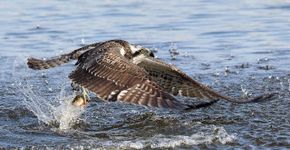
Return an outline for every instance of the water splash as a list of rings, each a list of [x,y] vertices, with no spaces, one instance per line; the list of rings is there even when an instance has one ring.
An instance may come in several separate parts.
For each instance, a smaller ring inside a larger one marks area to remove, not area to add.
[[[63,88],[57,97],[53,99],[49,100],[44,98],[40,96],[34,92],[31,86],[22,86],[21,90],[20,88],[21,94],[22,92],[25,97],[24,101],[23,99],[23,104],[27,109],[31,111],[37,116],[38,120],[46,124],[54,126],[61,130],[66,130],[70,129],[79,118],[80,116],[84,111],[84,107],[77,107],[71,104],[71,102],[75,95],[66,95],[64,88]]]
[[[242,97],[252,96],[250,95],[252,95],[250,91],[242,85],[241,86]]]
[[[67,84],[65,83],[62,85],[59,93],[55,92],[57,96],[54,98],[50,98],[39,95],[44,95],[38,90],[42,88],[40,88],[33,83],[30,83],[32,78],[26,67],[23,67],[23,64],[26,64],[26,57],[19,56],[17,57],[11,58],[13,63],[9,67],[9,71],[11,80],[13,81],[12,84],[13,89],[17,92],[14,93],[20,93],[25,96],[22,100],[21,104],[34,114],[38,119],[39,121],[51,126],[57,127],[58,129],[63,130],[71,129],[75,122],[79,119],[80,115],[84,112],[85,108],[83,107],[77,107],[72,105],[71,103],[75,95],[71,92],[66,91],[65,88]],[[45,85],[49,84],[47,80],[44,80]],[[48,87],[47,90],[52,92],[52,88]],[[45,78],[45,74],[42,72],[42,78]]]
[[[179,55],[179,51],[177,49],[176,43],[171,43],[171,45],[169,51],[170,55],[172,60],[175,60],[177,55]]]
[[[237,135],[235,134],[228,134],[226,130],[222,127],[212,126],[209,127],[210,132],[198,132],[191,135],[185,136],[187,135],[172,135],[168,136],[162,135],[158,135],[151,137],[152,138],[142,140],[138,139],[131,141],[112,142],[112,141],[107,142],[103,145],[106,147],[106,145],[111,148],[112,146],[114,147],[118,147],[122,149],[144,149],[149,148],[158,149],[171,148],[175,148],[181,146],[190,146],[204,144],[210,144],[218,142],[219,143],[223,144],[232,143],[236,141],[237,139]]]

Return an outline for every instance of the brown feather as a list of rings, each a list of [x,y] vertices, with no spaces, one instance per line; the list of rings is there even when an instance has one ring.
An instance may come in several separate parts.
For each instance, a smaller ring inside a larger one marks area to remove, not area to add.
[[[121,40],[111,40],[104,42],[96,43],[77,49],[70,53],[46,60],[42,60],[33,58],[28,58],[28,66],[33,69],[46,69],[60,65],[68,62],[71,60],[78,59],[77,64],[76,62],[77,68],[69,76],[72,81],[86,88],[95,93],[100,98],[104,100],[116,100],[131,103],[143,105],[151,107],[156,107],[178,109],[186,109],[184,108],[194,109],[208,106],[214,103],[218,99],[223,99],[234,102],[242,103],[253,102],[270,97],[272,95],[260,96],[256,98],[241,101],[237,101],[230,97],[224,96],[205,86],[192,79],[184,73],[175,67],[149,56],[142,54],[133,55],[128,42]],[[215,100],[208,103],[204,103],[200,105],[192,106],[182,104],[170,94],[206,99]],[[125,54],[121,54],[121,51],[125,51]],[[145,48],[142,52],[146,52]]]
[[[28,67],[32,69],[37,70],[47,69],[61,65],[69,62],[69,61],[78,59],[80,55],[87,51],[91,50],[92,49],[101,44],[102,43],[94,43],[89,45],[88,45],[75,50],[67,54],[65,54],[55,57],[47,59],[46,59],[28,58],[27,63]]]
[[[173,94],[174,95],[178,95],[190,97],[195,97],[203,99],[229,99],[229,97],[223,96],[192,79],[178,69],[159,60],[152,58],[147,57],[143,59],[137,64],[137,65],[145,69],[149,74],[150,78],[154,81],[166,91]]]
[[[157,59],[150,57],[143,57],[142,59],[138,60],[135,64],[143,68],[147,71],[149,75],[151,80],[155,82],[166,91],[174,95],[179,95],[189,97],[196,97],[202,99],[207,99],[212,101],[215,100],[219,100],[221,99],[236,103],[240,103],[257,102],[262,101],[268,98],[272,97],[277,93],[268,93],[264,94],[248,99],[237,99],[227,96],[220,94],[217,92],[194,80],[181,71],[175,67],[171,65],[165,63]]]
[[[87,52],[82,55],[78,62],[78,66],[76,70],[70,74],[70,78],[75,82],[95,93],[100,98],[106,100],[111,99],[110,95],[112,91],[119,91],[114,95],[117,99],[116,100],[127,102],[129,103],[140,104],[153,107],[176,108],[183,108],[182,104],[181,104],[172,96],[165,92],[155,83],[149,80],[147,72],[143,69],[135,65],[123,56],[118,53],[122,46],[116,43],[110,43],[110,45],[104,44],[97,48],[102,50],[92,50]]]

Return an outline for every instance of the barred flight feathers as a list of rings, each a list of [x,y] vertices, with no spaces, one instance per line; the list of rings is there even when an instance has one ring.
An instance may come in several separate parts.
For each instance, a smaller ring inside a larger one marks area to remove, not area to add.
[[[123,40],[112,40],[108,41],[91,44],[75,50],[70,53],[61,55],[60,56],[44,60],[33,58],[29,58],[27,63],[30,68],[37,70],[55,67],[73,60],[77,59],[76,68],[68,77],[75,83],[95,93],[100,99],[112,101],[121,101],[151,107],[168,108],[172,109],[189,110],[207,107],[215,103],[221,99],[236,103],[240,103],[259,102],[272,97],[276,93],[269,93],[248,99],[237,99],[227,96],[225,96],[198,82],[194,80],[180,70],[173,66],[154,58],[153,54],[150,50],[137,45],[131,44]],[[174,97],[177,95],[191,97],[195,97],[201,99],[206,99],[210,101],[196,105],[191,105],[183,104]]]

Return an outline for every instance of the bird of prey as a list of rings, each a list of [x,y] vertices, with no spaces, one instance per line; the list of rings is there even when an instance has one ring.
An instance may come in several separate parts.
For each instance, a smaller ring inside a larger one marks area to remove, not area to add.
[[[208,106],[220,100],[225,100],[236,103],[241,103],[256,102],[271,97],[273,94],[265,94],[249,99],[245,99],[237,100],[231,97],[220,94],[206,86],[194,80],[173,65],[170,65],[158,59],[154,58],[154,54],[150,50],[139,45],[131,44],[129,42],[122,40],[110,40],[108,41],[94,43],[75,50],[70,53],[47,59],[28,58],[28,63],[29,68],[37,70],[52,68],[68,62],[72,60],[77,60],[76,68],[69,76],[73,83],[77,84],[84,88],[85,94],[75,98],[76,102],[80,98],[83,102],[86,98],[86,89],[96,94],[99,99],[111,101],[119,101],[137,104],[152,107],[176,109],[195,109]],[[190,105],[182,103],[174,97],[177,96],[194,97],[200,99],[207,99],[209,101],[196,105]],[[81,106],[81,103],[76,104]]]

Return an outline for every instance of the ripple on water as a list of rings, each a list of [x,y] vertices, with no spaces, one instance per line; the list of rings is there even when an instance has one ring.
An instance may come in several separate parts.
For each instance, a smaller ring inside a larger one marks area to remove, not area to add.
[[[134,2],[130,0],[116,1],[86,1],[75,3],[68,1],[51,0],[44,2],[27,1],[0,1],[1,10],[0,17],[1,21],[0,80],[0,147],[8,148],[13,147],[49,149],[78,149],[103,148],[114,149],[120,147],[125,149],[138,148],[148,149],[152,148],[163,149],[180,148],[221,149],[225,148],[264,149],[282,149],[290,148],[290,122],[289,117],[290,77],[289,73],[290,57],[289,3],[284,0],[218,1],[190,1],[186,0],[170,1],[144,1]],[[28,70],[26,66],[26,58],[30,56],[47,57],[69,51],[83,44],[118,38],[128,40],[133,43],[140,43],[146,47],[151,46],[156,49],[159,58],[175,65],[197,80],[209,85],[218,91],[236,97],[251,95],[257,95],[264,92],[278,91],[280,96],[264,103],[254,104],[234,105],[221,101],[209,108],[186,113],[158,110],[117,103],[106,103],[98,101],[91,102],[85,110],[78,110],[70,107],[69,102],[72,95],[67,77],[72,69],[73,64],[67,65],[49,70],[41,71]]]
[[[208,133],[204,132],[198,132],[188,136],[180,135],[167,135],[169,136],[161,135],[156,135],[150,138],[146,139],[139,138],[135,140],[116,142],[116,143],[111,141],[104,144],[105,147],[109,147],[122,148],[126,149],[129,148],[134,148],[138,149],[147,148],[170,148],[181,147],[185,147],[203,144],[221,143],[222,144],[230,143],[234,142],[237,138],[235,134],[228,134],[224,128],[222,127],[210,126],[212,127],[208,127]]]

